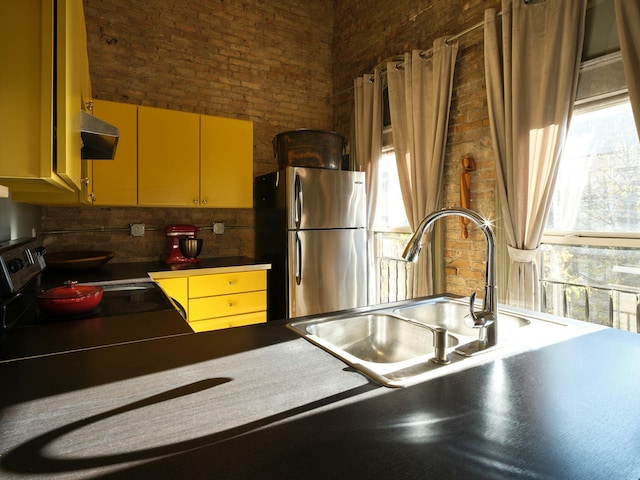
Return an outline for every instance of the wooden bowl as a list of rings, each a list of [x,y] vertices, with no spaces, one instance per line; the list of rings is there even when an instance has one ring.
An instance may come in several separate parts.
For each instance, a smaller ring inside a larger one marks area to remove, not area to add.
[[[71,251],[69,252],[63,252],[49,253],[45,254],[45,263],[49,268],[63,270],[89,270],[97,268],[111,260],[116,254],[110,251]]]

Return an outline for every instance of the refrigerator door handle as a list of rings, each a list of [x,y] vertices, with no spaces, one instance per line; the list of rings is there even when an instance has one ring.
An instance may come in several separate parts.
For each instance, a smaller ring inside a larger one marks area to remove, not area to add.
[[[302,243],[300,237],[298,233],[296,233],[295,257],[295,277],[296,285],[300,286],[302,279]]]
[[[294,217],[295,227],[298,228],[300,227],[301,218],[302,214],[302,189],[300,177],[296,173],[294,184]]]

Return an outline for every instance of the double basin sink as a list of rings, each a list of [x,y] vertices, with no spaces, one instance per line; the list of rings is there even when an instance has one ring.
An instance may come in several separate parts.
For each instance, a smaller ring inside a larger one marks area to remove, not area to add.
[[[392,307],[358,313],[349,313],[307,318],[288,323],[287,327],[316,345],[326,350],[380,384],[391,387],[401,387],[478,364],[477,358],[485,355],[501,347],[531,339],[531,333],[540,331],[540,322],[522,315],[499,310],[498,326],[499,344],[471,357],[466,354],[464,346],[473,342],[478,342],[479,330],[465,325],[465,318],[469,313],[469,301],[446,296],[441,296]],[[447,330],[446,361],[437,361],[441,356],[436,355],[436,336],[443,328]],[[545,322],[552,328],[566,327],[565,323]]]

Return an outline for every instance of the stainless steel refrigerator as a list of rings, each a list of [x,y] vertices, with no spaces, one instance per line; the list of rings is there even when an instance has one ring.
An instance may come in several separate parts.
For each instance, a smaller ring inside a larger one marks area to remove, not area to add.
[[[256,255],[258,260],[271,263],[272,267],[268,274],[268,319],[291,318],[352,308],[366,305],[367,301],[365,172],[298,167],[288,167],[256,178],[255,191],[256,223]]]

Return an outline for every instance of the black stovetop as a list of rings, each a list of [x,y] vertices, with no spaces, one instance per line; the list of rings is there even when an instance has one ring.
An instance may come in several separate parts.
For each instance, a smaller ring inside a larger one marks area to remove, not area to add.
[[[40,289],[40,284],[36,281],[22,292],[20,296],[14,298],[4,306],[6,310],[6,328],[12,329],[35,325],[110,317],[131,315],[148,312],[174,310],[174,306],[158,286],[153,282],[117,283],[100,285],[103,289],[103,297],[98,307],[86,313],[69,315],[52,315],[41,311],[37,306],[35,300],[35,295]]]
[[[30,309],[18,325],[32,325],[65,321],[78,321],[93,318],[102,318],[136,314],[155,311],[171,310],[175,308],[159,287],[153,281],[127,284],[107,285],[101,286],[104,290],[101,302],[97,308],[82,314],[58,316],[45,313],[38,309],[34,302]]]

